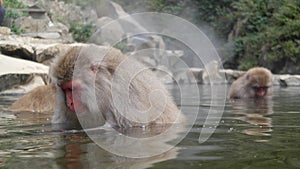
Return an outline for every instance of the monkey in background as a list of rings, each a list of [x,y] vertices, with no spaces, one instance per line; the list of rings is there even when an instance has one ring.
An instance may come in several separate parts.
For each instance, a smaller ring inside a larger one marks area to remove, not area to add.
[[[56,108],[52,119],[52,123],[73,123],[75,126],[79,120],[81,125],[92,127],[97,127],[102,125],[107,122],[112,126],[121,127],[141,127],[159,124],[166,124],[175,123],[182,119],[181,114],[164,85],[159,81],[152,71],[137,61],[122,54],[119,50],[109,47],[90,45],[92,46],[73,47],[64,55],[56,58],[50,69],[50,74],[52,78],[52,82],[56,84]]]
[[[22,96],[9,107],[8,106],[7,110],[15,112],[54,112],[55,107],[56,100],[55,102],[56,96],[56,88],[54,84],[49,84],[51,85],[40,86],[32,90],[28,93]]]
[[[271,95],[272,93],[272,74],[268,69],[261,67],[254,67],[249,70],[235,81],[233,83],[230,88],[229,93],[229,98],[237,99],[240,98],[263,98]]]

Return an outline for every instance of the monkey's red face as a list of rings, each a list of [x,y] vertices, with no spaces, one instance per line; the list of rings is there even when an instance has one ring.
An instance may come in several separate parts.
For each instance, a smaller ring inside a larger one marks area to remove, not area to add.
[[[73,81],[69,81],[64,83],[60,85],[61,88],[65,94],[65,98],[68,109],[74,112],[75,112],[76,109],[77,114],[78,113],[84,112],[85,108],[82,103],[80,99],[81,93],[82,92],[81,81],[79,80],[75,80]]]
[[[268,91],[268,86],[254,86],[252,87],[255,92],[255,95],[259,97],[262,97],[266,95]]]

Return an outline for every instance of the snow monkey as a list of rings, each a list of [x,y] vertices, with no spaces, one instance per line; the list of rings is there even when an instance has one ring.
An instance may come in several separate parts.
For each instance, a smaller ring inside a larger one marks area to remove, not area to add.
[[[268,69],[261,67],[254,67],[249,70],[235,81],[233,83],[230,88],[229,95],[230,98],[260,98],[270,96],[272,93],[272,74]]]
[[[182,117],[181,113],[175,104],[171,96],[165,87],[151,71],[145,66],[134,59],[123,54],[118,50],[114,48],[94,45],[88,45],[86,46],[78,46],[72,47],[66,54],[56,58],[50,68],[50,75],[57,88],[56,98],[57,102],[55,111],[52,119],[52,123],[70,123],[83,125],[84,124],[92,127],[96,127],[107,123],[112,126],[121,127],[140,127],[161,124],[175,123],[179,122]]]

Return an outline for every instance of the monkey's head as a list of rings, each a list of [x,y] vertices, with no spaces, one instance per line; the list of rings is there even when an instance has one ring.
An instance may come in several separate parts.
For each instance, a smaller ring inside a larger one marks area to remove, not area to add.
[[[272,74],[268,69],[260,67],[256,67],[249,70],[246,74],[246,78],[248,86],[252,92],[253,97],[263,97],[269,94],[272,86]]]
[[[92,45],[87,46],[81,46],[71,47],[66,54],[61,56],[57,57],[53,64],[51,65],[50,72],[53,81],[63,92],[65,98],[64,99],[67,107],[70,111],[78,113],[83,112],[100,111],[97,107],[98,100],[92,99],[90,98],[95,98],[95,92],[98,95],[102,95],[102,102],[108,102],[107,98],[110,98],[109,93],[110,86],[110,82],[115,69],[122,59],[122,55],[118,50],[108,47],[103,47]],[[107,103],[102,105],[108,105]]]

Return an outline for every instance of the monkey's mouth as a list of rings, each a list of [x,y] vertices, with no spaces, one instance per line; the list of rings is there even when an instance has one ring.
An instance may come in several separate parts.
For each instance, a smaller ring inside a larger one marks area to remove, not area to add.
[[[258,96],[264,96],[266,94],[265,90],[258,90],[257,93]]]
[[[267,86],[262,86],[260,87],[256,86],[255,86],[251,88],[255,89],[254,90],[257,96],[262,97],[266,95],[268,88]]]

